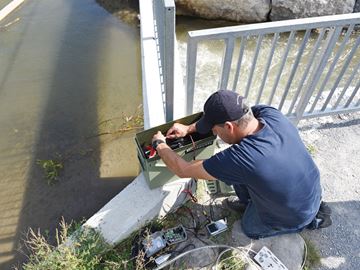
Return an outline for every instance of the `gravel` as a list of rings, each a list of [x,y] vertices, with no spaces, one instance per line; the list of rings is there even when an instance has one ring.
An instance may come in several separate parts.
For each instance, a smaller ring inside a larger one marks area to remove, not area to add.
[[[306,144],[315,148],[313,155],[321,173],[321,178],[323,189],[323,200],[329,203],[333,213],[332,215],[333,225],[320,231],[306,231],[301,234],[312,241],[318,249],[321,256],[321,265],[314,270],[337,269],[347,270],[360,269],[360,183],[359,179],[360,173],[360,113],[356,113],[341,115],[337,115],[304,121],[299,126],[300,134]]]

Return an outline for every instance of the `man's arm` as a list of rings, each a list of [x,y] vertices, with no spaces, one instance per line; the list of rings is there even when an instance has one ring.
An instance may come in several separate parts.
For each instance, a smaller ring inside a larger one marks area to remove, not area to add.
[[[157,152],[169,169],[174,173],[181,178],[192,178],[210,180],[216,180],[216,178],[207,173],[203,166],[203,160],[196,160],[189,162],[186,161],[177,154],[165,143],[160,143],[157,148]]]

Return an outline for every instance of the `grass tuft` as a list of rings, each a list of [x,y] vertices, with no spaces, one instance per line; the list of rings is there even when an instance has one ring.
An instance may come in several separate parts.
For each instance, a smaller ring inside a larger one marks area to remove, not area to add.
[[[127,269],[124,265],[122,259],[117,252],[108,245],[100,234],[91,228],[82,227],[79,223],[66,224],[63,218],[60,223],[60,230],[56,230],[55,238],[56,240],[56,245],[51,245],[43,234],[38,230],[30,229],[24,241],[25,246],[29,252],[28,261],[22,265],[22,269],[27,270],[91,270],[104,270]]]
[[[63,168],[64,167],[62,162],[58,160],[52,159],[46,160],[42,160],[38,159],[36,163],[44,170],[44,174],[48,185],[52,185],[56,182],[58,181],[58,177],[60,172]]]
[[[246,269],[247,264],[243,259],[240,254],[237,253],[232,250],[228,250],[230,251],[225,252],[217,267],[217,269],[224,270],[230,269],[235,270],[242,270]]]
[[[305,146],[307,147],[306,148],[308,152],[309,152],[311,156],[314,156],[316,153],[316,147],[314,145],[310,144],[309,144]]]

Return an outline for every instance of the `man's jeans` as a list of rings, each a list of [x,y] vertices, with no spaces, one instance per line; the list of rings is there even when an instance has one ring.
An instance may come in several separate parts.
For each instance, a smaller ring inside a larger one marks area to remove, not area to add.
[[[249,237],[255,239],[263,238],[282,234],[293,233],[301,231],[303,229],[273,228],[267,225],[263,224],[258,214],[254,205],[251,201],[247,188],[243,185],[234,185],[234,189],[241,202],[247,204],[247,206],[241,221],[242,227],[243,232]]]

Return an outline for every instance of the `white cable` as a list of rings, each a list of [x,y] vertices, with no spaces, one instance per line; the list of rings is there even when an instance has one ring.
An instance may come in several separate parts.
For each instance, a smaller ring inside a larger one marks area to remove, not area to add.
[[[300,270],[303,270],[307,259],[307,245],[304,238],[299,234],[302,239],[303,239],[304,243],[305,252],[303,262],[300,268]]]
[[[180,254],[174,258],[167,262],[166,262],[155,269],[156,270],[160,270],[169,265],[170,265],[177,260],[193,252],[209,248],[225,248],[225,250],[220,253],[216,261],[215,268],[215,270],[217,270],[218,265],[220,261],[221,256],[225,253],[230,250],[233,250],[240,251],[247,262],[252,265],[257,269],[261,270],[261,268],[255,263],[253,261],[248,255],[250,251],[256,254],[256,253],[258,253],[251,249],[251,244],[249,248],[239,247],[233,247],[226,245],[208,245],[210,246],[205,246],[193,249]],[[303,270],[304,267],[306,262],[307,256],[307,245],[303,237],[300,235],[304,242],[305,252],[305,254],[303,262],[299,270]],[[246,254],[243,254],[245,250]]]
[[[233,250],[229,248],[227,249],[226,249],[220,253],[216,261],[215,266],[215,270],[218,270],[218,266],[220,265],[220,260],[223,255],[224,254],[229,251],[231,251]],[[227,259],[234,257],[236,256],[232,256],[228,258]],[[245,257],[247,262],[248,258]],[[224,261],[226,260],[225,258]]]
[[[260,269],[252,260],[248,255],[249,252],[251,251],[255,253],[256,253],[255,251],[251,250],[251,247],[247,248],[242,248],[229,247],[220,253],[216,261],[215,268],[215,270],[218,270],[218,268],[222,255],[231,250],[240,251],[241,257],[242,260],[244,258],[247,263],[253,265],[258,269]],[[245,254],[244,255],[244,250],[246,250]],[[234,255],[233,257],[235,257]]]
[[[167,262],[161,265],[154,270],[160,270],[176,261],[177,260],[185,256],[190,253],[201,250],[209,248],[222,248],[238,250],[238,251],[243,252],[244,250],[248,251],[248,249],[247,248],[239,247],[233,247],[226,245],[212,245],[208,246],[205,246],[193,249],[180,254],[174,258]],[[251,261],[249,262],[253,264],[253,265],[257,267],[257,269],[260,269],[256,264]],[[251,250],[249,250],[253,252],[255,251]]]

